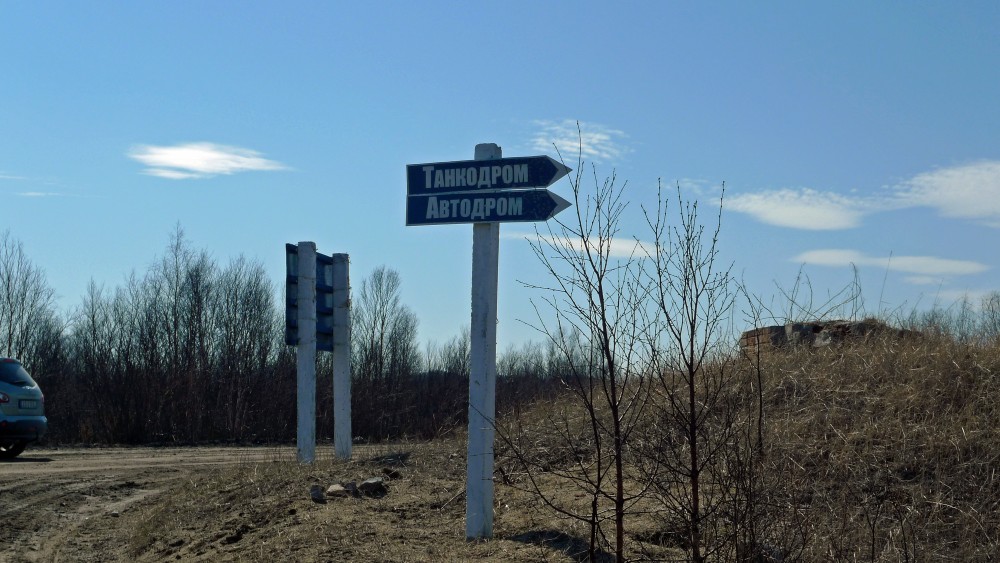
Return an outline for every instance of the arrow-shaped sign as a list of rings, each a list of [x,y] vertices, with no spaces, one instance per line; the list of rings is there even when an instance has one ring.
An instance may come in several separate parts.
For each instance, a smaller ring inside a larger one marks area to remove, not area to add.
[[[568,201],[548,190],[520,190],[522,191],[457,193],[426,196],[411,196],[407,198],[407,217],[406,224],[410,226],[442,224],[492,222],[523,222],[547,220],[571,205]]]
[[[572,170],[548,156],[534,156],[496,159],[486,161],[478,160],[407,165],[407,192],[408,196],[421,195],[438,195],[446,193],[546,188]]]

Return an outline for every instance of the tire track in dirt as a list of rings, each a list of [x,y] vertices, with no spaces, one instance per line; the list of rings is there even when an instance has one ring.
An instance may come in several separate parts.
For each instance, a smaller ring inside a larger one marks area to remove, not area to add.
[[[4,498],[14,500],[10,504],[4,503],[0,516],[8,524],[3,527],[2,537],[5,548],[0,560],[18,561],[43,561],[82,560],[80,554],[84,552],[100,553],[91,548],[89,540],[95,537],[115,535],[100,533],[103,529],[116,527],[115,517],[134,503],[163,491],[184,475],[140,472],[127,477],[118,473],[79,479],[71,477],[26,482],[5,488]],[[74,543],[87,549],[75,549]]]
[[[103,561],[124,558],[120,514],[174,487],[180,482],[215,466],[294,459],[294,450],[289,448],[94,448],[27,451],[19,460],[0,463],[0,518],[5,523],[0,528],[0,562]]]
[[[116,529],[119,525],[118,516],[133,505],[169,489],[171,484],[186,477],[185,475],[157,476],[153,481],[141,478],[137,481],[116,479],[112,482],[92,489],[85,502],[77,507],[67,523],[40,541],[36,558],[28,557],[28,561],[80,561],[83,553],[103,554],[113,550],[100,547],[121,538]],[[104,555],[94,560],[107,559]],[[114,545],[109,547],[117,548],[122,546]]]

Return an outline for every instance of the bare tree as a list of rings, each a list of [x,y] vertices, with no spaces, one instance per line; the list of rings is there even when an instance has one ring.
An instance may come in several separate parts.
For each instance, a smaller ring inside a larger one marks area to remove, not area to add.
[[[415,404],[405,390],[418,370],[421,362],[416,340],[418,323],[415,314],[401,302],[400,293],[401,281],[399,273],[382,265],[364,279],[357,299],[352,301],[352,367],[356,381],[352,389],[352,412],[356,413],[355,433],[382,440],[405,431],[403,422],[413,410]]]
[[[218,410],[223,416],[226,435],[233,438],[241,438],[252,425],[249,417],[255,393],[263,387],[273,354],[277,345],[276,336],[281,329],[275,321],[274,286],[268,278],[262,263],[239,256],[219,274],[216,284],[217,290],[212,304],[213,356],[212,362],[216,376]]]
[[[145,382],[137,379],[143,372],[140,367],[141,356],[134,328],[133,303],[129,302],[129,292],[120,289],[111,295],[91,281],[80,307],[74,315],[70,342],[77,382],[83,392],[79,402],[88,419],[79,421],[81,433],[107,442],[133,442],[147,440],[151,419],[148,398],[156,393],[156,389],[149,389]]]
[[[353,305],[352,335],[353,339],[354,369],[359,378],[371,380],[390,380],[397,377],[410,375],[419,368],[419,351],[416,344],[417,322],[415,314],[401,302],[400,294],[401,280],[398,272],[380,265],[362,282],[360,294]]]
[[[179,228],[172,237],[166,253],[142,276],[131,274],[122,286],[110,293],[92,283],[71,325],[71,348],[77,384],[86,389],[92,420],[79,422],[79,427],[103,440],[135,443],[156,440],[196,441],[216,437],[242,438],[249,427],[254,409],[261,408],[266,374],[272,373],[279,327],[277,323],[272,286],[261,264],[239,257],[221,272],[207,253],[192,250]]]
[[[709,232],[699,220],[697,202],[685,201],[677,187],[677,209],[673,221],[661,189],[657,210],[647,210],[647,219],[654,241],[645,283],[655,308],[649,324],[649,343],[654,352],[653,372],[656,376],[654,416],[642,451],[651,485],[670,521],[669,525],[683,535],[694,562],[702,562],[715,551],[728,545],[720,514],[730,491],[727,462],[741,425],[747,422],[734,399],[742,393],[733,360],[733,341],[730,321],[736,295],[729,268],[719,263],[718,245],[722,211],[721,198],[715,228]],[[709,530],[716,541],[708,545],[705,538]]]
[[[33,264],[24,251],[22,243],[14,239],[7,230],[0,234],[0,354],[21,359],[30,365],[40,347],[51,342],[53,330],[57,334],[62,331],[56,321],[54,308],[55,298],[54,290],[48,285],[44,272]]]
[[[625,557],[625,517],[642,492],[626,489],[630,480],[629,445],[639,425],[648,396],[646,374],[650,358],[644,340],[642,269],[638,243],[633,241],[624,255],[616,251],[620,246],[625,185],[618,185],[614,175],[600,182],[594,169],[594,192],[583,190],[582,158],[571,181],[575,216],[569,221],[548,222],[548,233],[537,232],[533,250],[552,281],[551,285],[528,284],[544,293],[536,327],[544,336],[549,350],[549,377],[558,377],[576,400],[568,411],[552,412],[547,420],[527,433],[525,426],[498,433],[523,471],[530,490],[560,515],[583,523],[589,528],[589,558],[594,561],[607,545],[621,562]],[[587,493],[587,505],[572,504],[547,493],[542,483],[553,477]],[[537,436],[547,428],[548,438]]]
[[[210,333],[211,329],[210,305],[214,298],[216,267],[206,252],[195,251],[185,239],[183,230],[178,226],[172,235],[165,254],[147,276],[152,286],[160,290],[147,295],[155,301],[153,305],[158,314],[156,321],[162,328],[162,336],[165,340],[162,377],[159,387],[165,394],[164,413],[167,418],[161,422],[162,432],[175,439],[197,440],[201,437],[206,423],[206,398],[211,396],[209,384]]]
[[[980,332],[984,344],[996,344],[1000,343],[1000,291],[993,291],[982,297],[981,304],[981,327]]]
[[[512,344],[508,346],[498,359],[498,378],[540,378],[546,376],[546,360],[544,347],[537,342],[529,341],[522,344],[519,349]]]
[[[471,357],[470,345],[471,339],[469,327],[463,326],[459,335],[454,336],[441,347],[439,353],[439,363],[438,369],[452,376],[456,376],[468,379],[471,369]]]

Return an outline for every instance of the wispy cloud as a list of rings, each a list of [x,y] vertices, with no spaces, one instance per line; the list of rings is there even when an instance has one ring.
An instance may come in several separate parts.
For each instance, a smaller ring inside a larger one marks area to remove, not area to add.
[[[905,279],[911,283],[926,284],[940,282],[941,278],[982,273],[989,269],[989,266],[978,262],[926,256],[901,256],[879,257],[868,256],[856,250],[834,249],[824,249],[804,252],[791,260],[795,262],[822,266],[841,267],[853,265],[858,266],[869,266],[913,275]]]
[[[964,301],[971,305],[974,310],[981,310],[983,305],[984,300],[992,294],[994,290],[949,289],[949,290],[943,289],[935,294],[935,300],[939,303],[947,303],[958,304]]]
[[[631,257],[644,258],[655,253],[655,245],[647,242],[623,238],[614,238],[609,241],[608,255],[613,258],[626,258]],[[505,239],[525,240],[546,245],[556,244],[561,245],[567,245],[577,252],[583,252],[583,242],[579,239],[567,239],[560,237],[551,237],[540,233],[516,232],[504,232],[500,235]]]
[[[914,285],[940,285],[942,281],[942,277],[928,276],[908,276],[903,279],[908,283]]]
[[[728,209],[748,214],[765,223],[783,227],[811,230],[836,230],[854,228],[860,226],[862,217],[881,208],[872,201],[849,197],[829,192],[823,192],[806,188],[800,189],[785,189],[730,195],[725,204]]]
[[[940,169],[920,174],[895,188],[896,196],[902,205],[934,208],[947,217],[972,219],[996,228],[1000,228],[1000,161],[981,161],[976,163]]]
[[[19,187],[23,191],[11,192],[7,192],[13,196],[31,198],[61,197],[68,195],[65,191],[51,191],[52,188],[61,189],[67,188],[61,182],[48,178],[40,178],[17,175],[0,171],[0,181],[8,181],[13,183]]]
[[[619,160],[631,150],[623,143],[627,135],[622,131],[594,123],[578,122],[570,119],[560,121],[538,120],[533,123],[538,129],[531,139],[532,149],[548,153],[555,145],[566,159],[573,159],[579,152],[585,160],[597,162],[607,161],[614,162]]]
[[[134,147],[128,152],[129,157],[147,166],[143,173],[163,178],[176,180],[200,178],[250,171],[270,171],[287,169],[284,164],[264,158],[259,152],[243,148],[204,142],[166,146],[140,145]]]
[[[856,197],[808,188],[767,190],[731,195],[725,206],[731,210],[748,214],[762,222],[783,227],[811,230],[839,230],[859,227],[864,217],[877,212],[929,206],[944,216],[963,219],[971,219],[995,228],[1000,228],[1000,161],[982,161],[976,163],[945,168],[919,174],[890,188],[878,197]]]

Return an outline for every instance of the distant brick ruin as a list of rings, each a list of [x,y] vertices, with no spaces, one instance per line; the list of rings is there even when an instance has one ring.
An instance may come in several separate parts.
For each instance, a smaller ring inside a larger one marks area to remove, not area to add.
[[[870,319],[861,321],[853,321],[839,320],[789,323],[785,325],[768,326],[747,331],[742,334],[739,343],[742,350],[752,353],[760,347],[761,350],[774,349],[792,346],[821,347],[839,344],[849,340],[862,339],[873,334],[886,334],[899,338],[919,334],[913,331],[893,328],[879,320]]]

